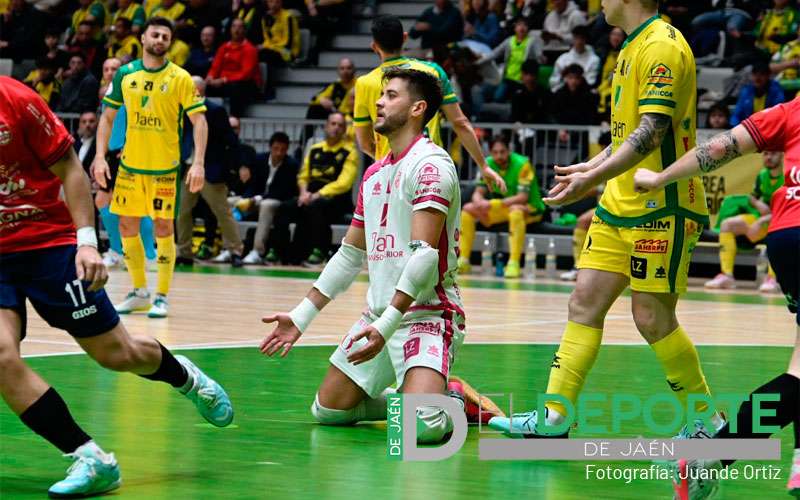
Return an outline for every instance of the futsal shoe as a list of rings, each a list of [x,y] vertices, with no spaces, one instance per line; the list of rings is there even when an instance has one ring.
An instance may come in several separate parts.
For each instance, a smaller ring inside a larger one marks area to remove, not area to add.
[[[471,265],[467,257],[459,257],[458,262],[458,272],[461,274],[469,274],[471,271]]]
[[[490,428],[501,431],[508,436],[514,438],[556,438],[568,438],[568,432],[561,434],[546,434],[538,427],[538,414],[536,410],[530,412],[513,414],[510,418],[504,416],[491,418],[488,423]],[[549,409],[545,408],[545,420],[549,414]]]
[[[796,449],[794,453],[794,458],[793,465],[791,469],[789,481],[787,485],[788,493],[800,499],[800,449]]]
[[[762,283],[759,287],[759,292],[767,294],[779,293],[781,290],[779,286],[775,277],[768,275],[766,275]]]
[[[137,311],[144,311],[150,309],[150,293],[145,289],[135,289],[127,294],[125,300],[121,303],[115,306],[115,308],[118,314],[128,314]]]
[[[560,280],[563,281],[576,281],[577,279],[578,270],[577,269],[573,269],[571,270],[560,274]]]
[[[233,421],[234,413],[230,399],[222,386],[202,372],[195,364],[183,355],[175,355],[176,360],[186,369],[192,386],[183,394],[188,398],[193,401],[198,411],[208,422],[217,427],[226,427]]]
[[[103,256],[103,263],[108,269],[112,269],[120,266],[124,267],[124,259],[122,255],[113,250],[108,250]]]
[[[253,249],[245,256],[243,260],[243,264],[248,265],[259,265],[263,263],[263,259],[260,255],[257,250]]]
[[[147,316],[150,318],[166,318],[168,315],[168,305],[167,296],[160,294],[156,294],[152,304],[148,312]]]
[[[704,287],[710,289],[735,289],[736,287],[735,279],[731,276],[724,273],[720,273],[713,279],[705,282]]]
[[[672,478],[674,493],[673,500],[703,500],[713,498],[719,489],[718,473],[702,473],[702,471],[720,470],[723,466],[719,460],[695,459],[690,460],[680,459],[671,463],[673,470]],[[692,431],[685,425],[674,439],[709,439],[713,437],[701,420],[696,420]]]
[[[494,417],[505,417],[504,412],[488,397],[482,395],[467,382],[459,377],[455,376],[451,376],[447,388],[449,392],[454,392],[459,393],[465,404],[465,411],[468,423],[480,423],[484,425],[488,424],[490,419]]]
[[[520,265],[518,261],[509,260],[505,268],[504,275],[505,279],[516,279],[521,276],[521,272]]]
[[[119,488],[121,484],[121,478],[119,466],[113,453],[103,453],[94,443],[90,442],[83,445],[73,452],[64,456],[74,461],[67,471],[67,477],[51,486],[47,494],[52,498],[83,498],[103,494]]]

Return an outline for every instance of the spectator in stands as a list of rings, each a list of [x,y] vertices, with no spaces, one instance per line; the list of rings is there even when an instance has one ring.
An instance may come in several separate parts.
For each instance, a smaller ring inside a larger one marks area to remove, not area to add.
[[[597,96],[591,90],[584,77],[584,70],[579,64],[572,64],[564,70],[564,85],[554,95],[552,113],[556,123],[567,125],[589,125],[596,124]],[[568,130],[560,130],[558,136],[559,141],[567,142],[571,136]]]
[[[221,96],[230,98],[230,112],[233,117],[242,117],[247,106],[251,104],[257,95],[261,78],[258,66],[258,49],[245,38],[245,24],[240,18],[234,18],[231,24],[231,40],[220,46],[215,56],[211,67],[205,79],[209,96]]]
[[[67,51],[70,55],[75,54],[82,54],[86,65],[93,74],[99,73],[101,69],[106,53],[101,43],[95,39],[93,35],[94,29],[94,23],[90,21],[84,20],[78,26],[77,32],[73,35],[67,47]]]
[[[248,40],[256,45],[260,45],[263,40],[261,24],[264,14],[264,2],[257,0],[234,0],[232,10],[232,17],[238,18],[244,20]]]
[[[109,58],[113,57],[119,59],[123,65],[142,56],[142,47],[137,37],[132,31],[132,24],[131,20],[125,17],[118,17],[114,23],[113,35],[109,42],[108,53]]]
[[[572,44],[573,40],[573,31],[575,27],[586,25],[587,21],[585,14],[581,11],[575,3],[569,0],[552,0],[553,9],[545,17],[543,29],[541,35],[545,43],[545,50],[560,51],[568,50]]]
[[[60,97],[61,88],[60,83],[56,77],[58,70],[54,61],[46,58],[40,58],[36,64],[36,68],[29,73],[23,81],[33,89],[47,102],[51,109],[55,109]]]
[[[485,45],[487,49],[495,48],[500,42],[503,34],[501,30],[497,16],[489,10],[488,0],[471,0],[471,11],[469,15],[465,17],[464,32],[465,39],[471,40]]]
[[[590,87],[594,87],[597,82],[597,78],[600,68],[600,59],[595,53],[592,47],[587,44],[588,40],[588,28],[584,26],[577,26],[572,31],[572,48],[567,52],[559,56],[556,61],[550,79],[550,85],[551,91],[556,92],[564,85],[564,73],[567,67],[577,64],[583,68],[583,76],[585,80]]]
[[[715,103],[709,108],[706,121],[705,128],[710,129],[722,129],[727,130],[731,128],[730,123],[730,116],[731,114],[728,106],[723,103]]]
[[[177,0],[161,0],[159,5],[153,9],[149,17],[163,17],[170,20],[174,23],[181,18],[186,10],[185,4]]]
[[[274,98],[274,93],[277,68],[283,67],[298,57],[300,50],[300,39],[298,19],[287,10],[283,8],[282,0],[265,0],[267,7],[262,23],[262,32],[263,40],[259,56],[260,60],[268,64],[266,97],[269,99]]]
[[[120,60],[115,58],[108,58],[103,62],[101,78],[98,93],[98,99],[101,101],[113,79],[114,76],[121,65],[122,64]]]
[[[92,37],[96,40],[100,40],[103,35],[103,31],[106,26],[110,24],[110,15],[104,3],[99,0],[78,0],[79,8],[73,13],[72,18],[71,29],[73,33],[77,33],[78,28],[83,21],[88,21],[92,23]]]
[[[523,63],[521,70],[522,74],[522,85],[514,90],[511,100],[511,118],[512,122],[529,123],[547,123],[551,122],[549,109],[551,105],[552,95],[547,89],[539,85],[538,78],[539,66],[535,60],[528,60]]]
[[[24,0],[10,0],[10,11],[5,15],[0,16],[0,58],[9,58],[17,62],[26,59],[35,59],[42,49],[42,43],[41,34],[43,30],[44,21],[42,15]]]
[[[206,117],[209,141],[206,149],[205,160],[205,183],[199,193],[193,193],[188,189],[180,189],[180,211],[176,219],[177,239],[177,253],[181,263],[191,265],[193,260],[192,249],[192,232],[193,228],[192,211],[201,196],[205,200],[221,227],[224,249],[213,261],[219,263],[229,262],[235,267],[241,267],[242,261],[243,245],[228,202],[228,187],[226,183],[230,157],[237,150],[238,139],[230,124],[227,112],[223,107],[211,101],[206,100]],[[184,119],[184,142],[192,143],[191,121]],[[205,82],[200,76],[194,76],[193,80],[198,93],[205,96]]]
[[[464,37],[464,23],[461,13],[458,8],[454,6],[450,0],[435,0],[434,5],[426,9],[417,19],[409,34],[412,39],[421,38],[421,49],[429,49],[459,41]]]
[[[222,10],[219,2],[210,3],[209,0],[188,0],[185,11],[175,24],[179,28],[186,27],[191,34],[187,40],[194,46],[198,41],[201,28],[208,26],[213,26],[219,28],[221,20],[230,16],[230,11]]]
[[[325,48],[329,48],[334,35],[338,33],[348,33],[350,29],[351,5],[350,0],[304,0],[308,13],[308,27],[314,33],[316,40],[310,49],[308,58],[310,64],[317,65],[319,52]]]
[[[541,220],[545,210],[534,169],[527,157],[510,151],[508,140],[501,136],[491,138],[490,145],[491,156],[486,159],[489,166],[504,178],[508,191],[503,193],[495,189],[488,189],[482,180],[474,190],[471,201],[464,204],[461,215],[460,256],[458,260],[459,272],[466,274],[471,271],[470,260],[478,220],[485,229],[499,224],[508,223],[509,229],[508,237],[510,254],[505,270],[505,277],[513,279],[521,276],[520,260],[525,242],[526,226]]]
[[[740,89],[736,106],[732,116],[730,125],[734,127],[754,113],[784,102],[785,97],[783,90],[778,82],[771,78],[771,72],[768,64],[763,62],[759,62],[753,65],[751,76],[751,82]]]
[[[146,21],[146,16],[145,11],[141,4],[136,2],[133,0],[117,0],[117,11],[113,14],[112,21],[112,25],[115,24],[118,19],[123,18],[129,19],[132,25],[131,29],[132,33],[138,35],[140,32]]]
[[[780,83],[783,88],[788,91],[790,95],[800,88],[800,78],[798,78],[798,68],[800,68],[800,23],[798,23],[798,29],[794,39],[783,45],[773,56],[771,60],[770,67],[771,73],[776,76],[776,80]]]
[[[43,51],[41,54],[40,59],[46,59],[51,61],[56,69],[56,78],[60,79],[61,73],[63,70],[67,68],[69,61],[69,54],[64,50],[59,47],[58,43],[62,32],[57,28],[49,27],[45,33]]]
[[[189,58],[184,67],[191,75],[198,75],[200,76],[207,75],[211,67],[217,49],[216,44],[216,29],[212,26],[205,26],[200,33],[200,45],[191,49]]]
[[[233,166],[233,170],[229,172],[233,177],[237,176],[235,170],[241,166],[246,166],[250,169],[254,179],[261,180],[264,176],[258,167],[264,162],[260,160],[258,155],[254,147],[239,140],[237,148],[233,155],[236,162]],[[240,138],[241,128],[241,124],[239,118],[231,116],[229,119],[229,123],[237,138]]]
[[[71,56],[68,70],[64,72],[65,79],[62,86],[62,91],[60,100],[56,110],[60,112],[81,113],[89,110],[96,111],[98,104],[98,97],[99,83],[95,77],[87,70],[85,56],[79,52]]]
[[[344,57],[339,62],[337,68],[339,79],[325,87],[323,90],[315,95],[310,102],[306,116],[307,119],[326,119],[330,113],[337,111],[341,112],[346,115],[349,107],[347,100],[345,98],[350,91],[354,88],[355,82],[355,67],[353,62],[350,58]],[[305,136],[310,137],[308,133]]]
[[[694,18],[700,14],[711,9],[711,4],[710,0],[663,0],[659,2],[659,11],[669,16],[669,23],[676,28],[688,38],[691,33],[691,23]]]
[[[691,23],[692,31],[696,33],[702,30],[719,31],[725,31],[732,40],[738,41],[753,24],[754,18],[753,13],[758,11],[760,6],[758,0],[712,0],[713,10],[698,15]]]
[[[352,188],[358,169],[358,153],[353,143],[345,140],[346,122],[343,114],[337,112],[329,115],[325,128],[325,140],[313,145],[307,153],[297,180],[300,196],[282,203],[275,218],[274,229],[274,238],[277,255],[286,260],[306,258],[304,264],[317,267],[326,259],[332,238],[330,225],[341,221],[345,215],[352,212]],[[288,230],[290,222],[297,222],[290,251]]]
[[[80,115],[78,129],[73,136],[75,141],[73,145],[80,161],[85,171],[89,174],[96,150],[96,145],[95,141],[98,122],[96,111],[85,111]]]
[[[612,83],[613,77],[621,47],[625,39],[625,34],[621,28],[617,27],[613,27],[608,37],[608,47],[604,48],[598,56],[601,62],[597,92],[599,100],[598,108],[598,112],[606,121],[610,121],[610,112],[611,108],[610,104],[612,92]]]
[[[287,154],[289,145],[289,137],[283,132],[275,132],[270,139],[270,152],[264,163],[268,169],[264,177],[253,175],[261,180],[258,191],[250,195],[245,193],[241,195],[243,199],[238,201],[237,206],[241,209],[256,211],[258,223],[254,239],[253,248],[244,259],[244,264],[253,264],[266,263],[273,264],[278,262],[278,256],[276,250],[271,247],[267,253],[267,244],[275,216],[282,203],[286,202],[296,205],[299,193],[298,186],[299,165],[295,159]]]
[[[530,27],[542,27],[546,12],[547,3],[540,0],[508,0],[505,6],[504,13],[504,27],[512,26],[518,18],[524,18]]]
[[[796,9],[790,5],[790,0],[773,0],[773,8],[765,11],[757,23],[754,31],[756,38],[756,46],[774,55],[781,47],[785,43],[793,39],[798,27],[798,19],[800,15]]]
[[[188,42],[191,40],[192,32],[191,28],[184,26],[180,28],[176,28],[174,37],[167,53],[167,59],[181,67],[185,65],[189,58],[191,48]]]

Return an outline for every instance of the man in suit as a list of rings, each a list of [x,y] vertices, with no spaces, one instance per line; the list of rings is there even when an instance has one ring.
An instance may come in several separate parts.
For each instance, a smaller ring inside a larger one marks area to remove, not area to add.
[[[95,155],[96,145],[96,134],[98,123],[97,114],[93,111],[85,111],[80,116],[78,129],[74,136],[74,148],[85,171],[89,174],[92,163]]]

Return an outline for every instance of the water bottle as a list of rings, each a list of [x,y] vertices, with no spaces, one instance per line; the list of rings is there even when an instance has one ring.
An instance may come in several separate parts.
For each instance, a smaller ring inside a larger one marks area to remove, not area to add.
[[[525,273],[526,277],[532,280],[536,278],[535,277],[537,266],[536,262],[537,256],[535,241],[535,238],[531,236],[528,238],[527,245],[525,253],[525,264],[526,268]]]
[[[763,283],[764,279],[768,272],[769,262],[767,255],[766,245],[760,245],[759,253],[756,264],[756,281],[757,285]]]
[[[481,263],[482,273],[485,275],[491,275],[492,271],[492,249],[490,240],[488,236],[485,236],[483,243],[483,247],[481,253]]]
[[[555,239],[552,237],[550,237],[548,243],[545,265],[546,275],[548,279],[555,279],[557,270],[556,264],[556,260]]]
[[[502,255],[499,251],[495,255],[495,277],[504,277],[504,269],[505,265],[503,261]]]

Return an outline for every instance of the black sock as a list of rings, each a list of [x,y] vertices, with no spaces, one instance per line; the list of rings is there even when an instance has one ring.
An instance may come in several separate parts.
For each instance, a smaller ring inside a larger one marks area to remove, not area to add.
[[[161,362],[157,370],[153,373],[149,375],[139,375],[142,377],[150,380],[166,382],[176,388],[181,388],[188,382],[188,374],[186,370],[166,348],[159,342],[162,356]]]
[[[74,420],[66,404],[54,388],[50,387],[45,393],[22,413],[19,417],[24,424],[55,446],[65,454],[74,452],[80,446],[91,440],[90,436],[83,431]]]
[[[755,390],[749,399],[742,403],[737,414],[737,432],[732,434],[727,423],[714,438],[737,438],[741,439],[768,438],[771,434],[754,432],[752,427],[753,409],[752,398],[753,394],[780,394],[780,401],[762,401],[760,405],[762,409],[766,409],[775,411],[775,416],[761,418],[761,426],[777,426],[781,429],[795,421],[795,432],[796,446],[799,437],[798,428],[800,409],[800,380],[792,375],[784,373]],[[723,465],[727,467],[735,460],[722,460]]]

